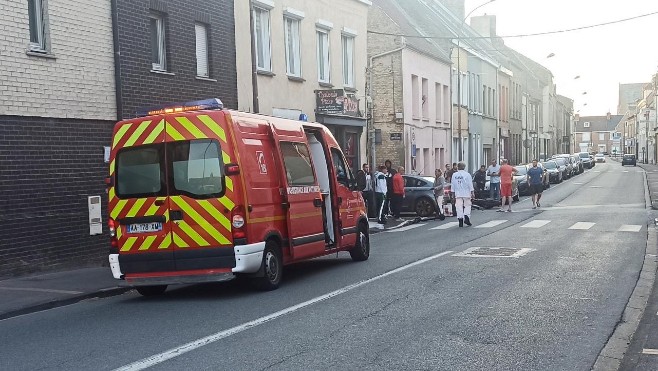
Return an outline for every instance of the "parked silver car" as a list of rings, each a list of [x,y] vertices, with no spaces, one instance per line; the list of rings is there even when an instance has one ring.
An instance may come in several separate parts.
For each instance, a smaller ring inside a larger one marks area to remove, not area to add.
[[[430,216],[436,212],[437,208],[437,203],[434,194],[434,178],[429,176],[403,175],[405,183],[405,197],[402,204],[401,212],[406,213],[414,213],[422,217]]]

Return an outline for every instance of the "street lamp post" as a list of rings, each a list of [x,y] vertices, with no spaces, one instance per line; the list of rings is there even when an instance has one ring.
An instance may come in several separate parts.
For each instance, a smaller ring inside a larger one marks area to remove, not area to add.
[[[460,40],[462,36],[463,32],[463,28],[466,20],[473,12],[482,7],[496,0],[490,0],[486,2],[481,4],[473,9],[462,19],[457,37],[457,95],[458,105],[457,109],[458,131],[458,158],[460,162],[463,161],[463,154],[462,131],[462,118],[461,85],[461,66],[460,57],[461,53],[460,48]]]

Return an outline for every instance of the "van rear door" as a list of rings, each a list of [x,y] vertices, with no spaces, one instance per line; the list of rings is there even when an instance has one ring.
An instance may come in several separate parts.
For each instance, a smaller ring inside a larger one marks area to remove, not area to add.
[[[288,239],[291,247],[290,252],[294,260],[320,255],[325,252],[326,240],[323,218],[323,202],[318,181],[316,177],[306,136],[301,125],[278,123],[271,127],[277,152],[282,168],[285,201],[284,206],[287,210]]]
[[[146,119],[138,119],[124,122],[116,125],[113,137],[110,176],[115,179],[114,185],[108,190],[110,218],[115,222],[116,234],[122,270],[124,274],[174,270],[173,253],[171,246],[171,229],[168,222],[167,173],[164,137],[165,129],[165,119],[160,116],[153,116]]]

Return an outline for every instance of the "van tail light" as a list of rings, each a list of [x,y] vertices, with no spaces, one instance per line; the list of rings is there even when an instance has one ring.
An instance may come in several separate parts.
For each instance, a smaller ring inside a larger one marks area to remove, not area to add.
[[[231,216],[232,230],[232,235],[234,239],[246,238],[246,219],[245,210],[242,205],[237,205],[233,208]]]
[[[116,221],[110,218],[108,222],[108,225],[110,237],[111,247],[113,248],[117,248],[118,246],[118,241],[116,235],[116,229],[117,225]]]

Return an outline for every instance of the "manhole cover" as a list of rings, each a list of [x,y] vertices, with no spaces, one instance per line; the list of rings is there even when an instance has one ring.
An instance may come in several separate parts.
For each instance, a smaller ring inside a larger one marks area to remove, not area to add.
[[[526,254],[533,250],[528,248],[497,247],[474,247],[466,250],[460,253],[454,254],[452,256],[473,257],[492,257],[497,258],[504,257],[517,258]]]

